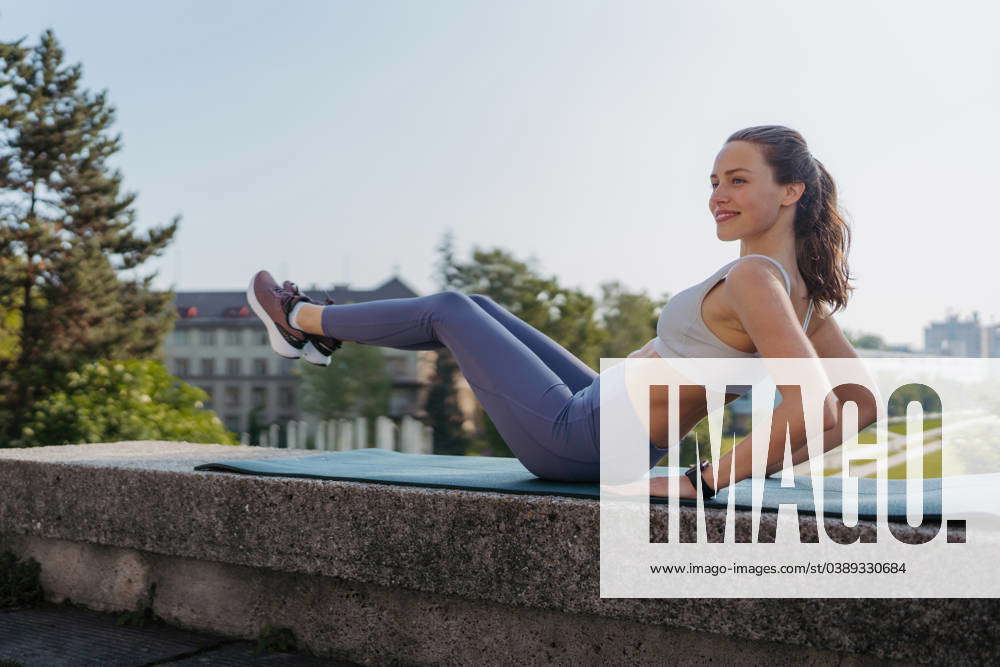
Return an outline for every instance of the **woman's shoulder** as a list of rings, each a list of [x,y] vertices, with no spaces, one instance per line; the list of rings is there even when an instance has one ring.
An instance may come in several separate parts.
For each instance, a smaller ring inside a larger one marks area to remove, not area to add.
[[[776,261],[763,256],[749,255],[735,259],[726,269],[725,277],[728,284],[739,286],[739,291],[745,293],[752,297],[757,293],[766,291],[772,283],[772,278],[776,279],[778,283],[786,293],[790,291],[790,282],[787,273]],[[727,289],[726,293],[730,293],[734,290]]]

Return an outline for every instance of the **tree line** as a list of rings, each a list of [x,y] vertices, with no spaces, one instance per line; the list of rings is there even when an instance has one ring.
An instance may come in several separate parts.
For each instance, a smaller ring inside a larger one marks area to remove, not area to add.
[[[177,234],[181,216],[142,232],[136,229],[135,193],[123,190],[123,175],[109,163],[122,148],[122,136],[114,132],[115,110],[106,91],[92,92],[82,85],[83,65],[67,63],[54,31],[47,30],[33,46],[22,40],[0,43],[0,431],[0,446],[26,446],[112,440],[157,439],[236,443],[214,414],[203,409],[208,394],[171,376],[162,364],[164,341],[176,318],[173,292],[152,289],[156,273],[133,278],[148,260],[163,254]],[[440,244],[436,278],[440,288],[487,295],[573,352],[595,370],[600,356],[625,356],[654,335],[656,313],[666,300],[630,292],[617,282],[604,283],[597,297],[560,284],[556,277],[544,275],[536,260],[523,261],[502,248],[475,249],[467,262],[456,257],[451,234]],[[385,414],[391,382],[377,348],[353,344],[338,351],[329,369],[303,365],[303,408],[320,417]],[[486,418],[476,434],[463,427],[455,396],[456,364],[446,350],[438,356],[427,403],[428,420],[436,431],[435,452],[509,453]]]
[[[123,191],[123,175],[109,164],[123,143],[113,129],[116,114],[106,91],[95,93],[82,87],[82,65],[64,63],[64,53],[51,29],[34,45],[0,41],[0,446],[27,446],[98,441],[156,439],[235,444],[236,440],[213,412],[204,409],[208,395],[170,375],[162,364],[164,339],[175,323],[174,292],[153,290],[154,273],[138,279],[125,276],[164,252],[176,236],[181,216],[141,233],[136,228],[135,193]],[[601,357],[624,357],[654,336],[657,315],[669,296],[629,290],[617,280],[602,283],[596,296],[565,284],[543,271],[537,259],[522,259],[502,248],[473,248],[469,258],[457,257],[452,233],[446,233],[438,246],[434,277],[438,289],[484,294],[576,355],[596,372]],[[301,364],[303,410],[322,418],[387,414],[391,381],[380,350],[372,346],[346,345],[337,352],[329,368]],[[456,386],[459,369],[452,355],[444,348],[437,355],[425,407],[427,422],[435,429],[435,453],[512,455],[485,413],[470,427],[458,405]],[[852,335],[858,347],[887,347],[874,333]],[[251,413],[250,434],[267,426]]]

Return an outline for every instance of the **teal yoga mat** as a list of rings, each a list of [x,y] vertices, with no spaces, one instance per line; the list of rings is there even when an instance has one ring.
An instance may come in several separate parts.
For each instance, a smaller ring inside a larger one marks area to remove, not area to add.
[[[373,482],[422,487],[464,489],[518,494],[555,495],[600,500],[600,491],[597,483],[547,481],[534,476],[516,458],[413,454],[370,448],[292,458],[275,458],[206,463],[195,466],[197,471],[217,471],[269,476]],[[800,512],[814,512],[811,478],[795,477],[796,488],[782,488],[779,478],[765,479],[763,510],[777,511],[779,504],[797,503]],[[751,509],[751,480],[743,480],[730,489],[724,489],[713,500],[706,503],[708,507],[726,507],[730,492],[736,493],[735,506],[740,509]],[[876,517],[876,479],[858,479],[858,517],[872,519]],[[928,479],[924,481],[923,514],[926,520],[941,517],[941,479]],[[838,517],[842,511],[842,478],[824,478],[824,515]],[[905,480],[889,480],[888,518],[906,520]],[[671,475],[671,469],[657,466],[652,472],[653,476]],[[665,503],[668,499],[651,497],[651,503]],[[693,500],[681,500],[682,504],[694,504]]]

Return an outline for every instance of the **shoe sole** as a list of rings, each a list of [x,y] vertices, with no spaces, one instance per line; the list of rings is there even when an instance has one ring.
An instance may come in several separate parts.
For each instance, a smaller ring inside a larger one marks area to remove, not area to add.
[[[267,329],[269,341],[273,351],[280,356],[287,359],[296,359],[303,356],[303,351],[296,348],[286,341],[278,330],[277,326],[261,305],[255,295],[254,284],[257,274],[252,277],[247,290],[247,300],[252,309]],[[307,341],[306,345],[318,354],[314,347]]]
[[[312,341],[307,341],[302,351],[302,358],[307,361],[315,365],[322,366],[329,366],[331,362],[331,357],[323,354],[313,345]]]

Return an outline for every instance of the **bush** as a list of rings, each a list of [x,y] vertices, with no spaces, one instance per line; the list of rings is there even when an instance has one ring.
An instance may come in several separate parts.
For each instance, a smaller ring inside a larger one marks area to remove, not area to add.
[[[132,440],[170,440],[207,443],[238,444],[236,438],[223,425],[215,413],[202,409],[208,395],[200,389],[187,384],[168,374],[163,364],[155,361],[130,360],[93,362],[68,375],[66,388],[50,395],[33,405],[31,417],[22,430],[19,446],[55,445]]]

